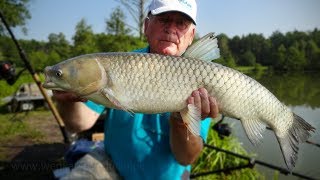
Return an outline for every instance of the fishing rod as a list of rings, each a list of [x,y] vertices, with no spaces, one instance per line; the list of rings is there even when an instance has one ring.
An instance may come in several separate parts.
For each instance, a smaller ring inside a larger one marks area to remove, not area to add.
[[[0,17],[2,21],[5,26],[18,50],[21,60],[24,62],[25,66],[29,72],[32,76],[33,79],[36,83],[39,89],[43,96],[46,101],[58,124],[64,139],[65,144],[66,143],[70,143],[70,141],[68,137],[66,129],[61,117],[53,103],[42,86],[42,84],[38,75],[34,70],[28,60],[26,55],[24,51],[16,39],[3,14],[1,10],[0,11]]]
[[[315,178],[310,177],[299,173],[293,172],[291,172],[285,168],[277,166],[267,163],[263,161],[257,160],[251,157],[244,156],[218,147],[214,146],[215,145],[204,144],[205,147],[216,150],[217,151],[223,152],[229,155],[231,155],[242,159],[247,160],[248,164],[242,165],[240,166],[227,168],[213,171],[204,172],[191,174],[190,177],[190,178],[194,178],[198,177],[212,174],[216,173],[229,172],[233,170],[238,170],[244,168],[252,168],[257,164],[276,170],[277,170],[281,173],[287,175],[291,175],[306,179],[310,180],[314,180]]]

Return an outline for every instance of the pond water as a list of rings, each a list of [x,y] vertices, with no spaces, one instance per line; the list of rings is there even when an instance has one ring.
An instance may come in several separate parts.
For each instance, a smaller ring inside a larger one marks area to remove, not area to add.
[[[320,73],[268,73],[266,74],[261,74],[249,75],[257,80],[275,94],[278,99],[288,106],[298,115],[303,118],[317,129],[309,140],[316,143],[320,144]],[[261,144],[257,146],[253,146],[248,139],[240,122],[227,117],[226,122],[230,123],[233,129],[232,132],[243,144],[244,148],[250,153],[254,153],[257,159],[277,166],[286,167],[282,155],[278,142],[273,132],[268,130],[264,133],[264,137]],[[293,171],[313,178],[320,179],[320,170],[319,166],[320,158],[320,147],[304,143],[299,146],[298,160]],[[257,165],[258,170],[265,175],[267,180],[273,178],[275,172],[274,170]],[[280,174],[280,179],[300,179],[291,175],[287,176]]]

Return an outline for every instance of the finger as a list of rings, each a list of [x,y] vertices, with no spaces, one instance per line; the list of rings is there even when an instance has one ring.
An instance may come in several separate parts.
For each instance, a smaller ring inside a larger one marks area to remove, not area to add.
[[[192,92],[192,95],[194,99],[194,104],[200,111],[202,107],[201,106],[201,98],[198,90],[196,90]]]
[[[219,110],[217,102],[215,98],[211,97],[209,97],[210,107],[210,117],[215,118],[218,116]]]
[[[201,100],[201,108],[202,118],[206,118],[209,115],[210,111],[210,105],[209,101],[208,94],[207,90],[204,88],[200,88],[199,91],[200,96]]]
[[[188,96],[187,103],[188,104],[194,104],[194,97],[190,96],[189,98]]]

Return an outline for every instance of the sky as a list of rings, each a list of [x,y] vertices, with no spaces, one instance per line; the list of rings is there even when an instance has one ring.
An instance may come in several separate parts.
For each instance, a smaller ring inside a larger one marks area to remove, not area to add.
[[[302,31],[311,31],[315,28],[320,29],[320,0],[197,0],[198,7],[197,22],[197,33],[201,36],[213,31],[217,34],[224,33],[229,37],[247,35],[251,33],[263,34],[265,37],[269,37],[273,32],[278,31],[284,33],[295,30]],[[135,25],[131,16],[119,2],[115,0],[31,0],[28,8],[30,11],[32,18],[27,21],[28,34],[24,35],[21,30],[15,29],[14,31],[18,39],[34,39],[47,42],[49,33],[58,33],[62,32],[70,42],[75,32],[75,26],[83,17],[86,21],[88,25],[90,25],[95,33],[106,32],[106,21],[117,6],[120,6],[126,14],[126,22],[131,25]]]

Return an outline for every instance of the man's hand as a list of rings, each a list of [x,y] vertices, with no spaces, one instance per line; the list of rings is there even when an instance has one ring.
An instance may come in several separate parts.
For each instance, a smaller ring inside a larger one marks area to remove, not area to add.
[[[215,98],[208,95],[208,93],[206,89],[204,88],[200,88],[200,89],[193,91],[191,95],[187,100],[188,105],[189,104],[193,104],[198,108],[201,110],[201,115],[202,119],[204,119],[208,117],[215,118],[217,117],[219,112],[218,107],[218,105]]]
[[[198,157],[203,147],[203,141],[201,137],[186,133],[187,129],[185,125],[181,122],[182,120],[180,113],[176,112],[171,114],[170,123],[170,146],[173,153],[176,159],[180,164],[187,165],[193,163]],[[209,117],[214,118],[218,116],[218,105],[214,97],[209,96],[207,90],[204,88],[200,88],[200,89],[193,91],[189,98],[187,100],[187,104],[193,104],[201,110],[201,115],[202,119]]]

